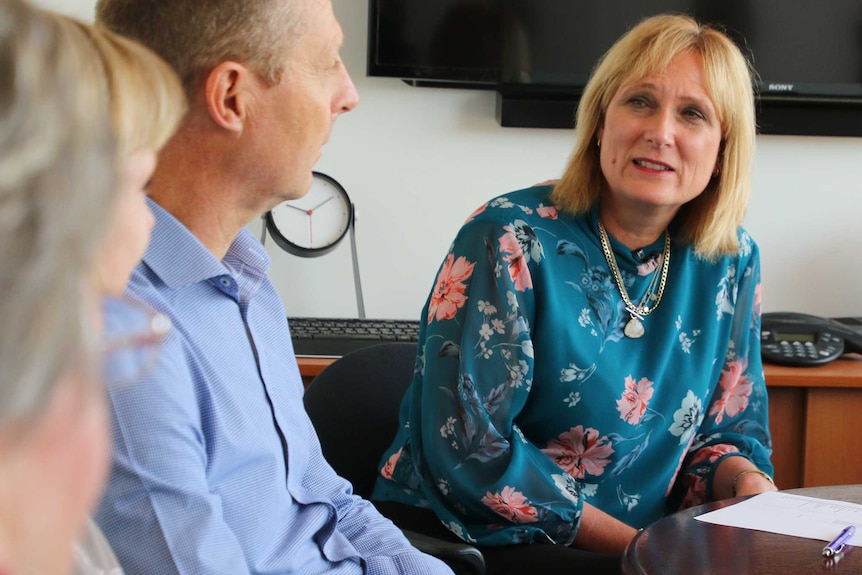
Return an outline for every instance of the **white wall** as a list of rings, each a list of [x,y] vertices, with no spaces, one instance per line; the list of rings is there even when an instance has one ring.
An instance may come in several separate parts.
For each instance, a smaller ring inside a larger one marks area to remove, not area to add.
[[[367,7],[363,0],[332,0],[347,37],[342,54],[360,92],[360,107],[340,119],[317,167],[343,184],[357,206],[357,239],[367,315],[380,317],[417,318],[443,255],[460,224],[473,209],[492,196],[559,175],[573,144],[573,131],[501,128],[495,120],[495,95],[491,92],[412,88],[395,79],[365,78]],[[837,138],[760,136],[758,140],[753,194],[746,225],[761,247],[765,311],[791,310],[833,316],[843,315],[862,316],[862,255],[862,138]],[[283,298],[289,315],[355,316],[349,241],[322,258],[307,261],[284,253],[271,240],[266,243],[273,258],[271,276]],[[90,20],[95,0],[38,0]],[[260,235],[261,223],[253,222],[250,229]]]
[[[77,17],[86,21],[92,21],[94,17],[94,8],[97,0],[29,0],[34,4],[45,8]]]

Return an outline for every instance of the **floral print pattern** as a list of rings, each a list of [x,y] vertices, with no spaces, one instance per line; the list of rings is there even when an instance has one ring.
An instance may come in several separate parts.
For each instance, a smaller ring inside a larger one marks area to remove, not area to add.
[[[535,232],[522,220],[517,220],[511,225],[503,227],[507,232],[498,239],[501,251],[504,255],[502,259],[508,263],[509,275],[514,282],[515,290],[522,292],[533,287],[528,264],[532,261],[539,263],[543,258],[543,249],[540,243],[536,241]]]
[[[586,297],[591,314],[595,317],[595,322],[589,317],[587,321],[599,330],[603,343],[620,341],[623,336],[623,329],[624,323],[621,319],[625,311],[625,305],[619,297],[610,272],[607,268],[594,267],[586,270],[579,275],[578,282],[566,282]],[[579,251],[575,252],[570,246],[562,246],[563,250],[568,250],[559,253],[571,253],[578,256]],[[628,275],[623,276],[624,283],[627,287],[632,284]],[[561,246],[557,246],[560,251]]]
[[[466,303],[467,297],[465,293],[467,287],[465,283],[470,277],[473,271],[475,264],[468,262],[463,256],[455,259],[453,254],[449,254],[445,263],[439,273],[431,297],[428,318],[428,322],[452,319],[460,308]]]
[[[681,407],[673,413],[673,422],[668,431],[673,435],[679,437],[679,444],[682,445],[688,443],[692,435],[700,426],[704,417],[701,399],[696,396],[692,390],[688,390],[687,394],[682,401]]]
[[[536,521],[537,513],[536,508],[532,506],[522,493],[516,491],[514,487],[506,486],[501,492],[493,493],[489,492],[482,498],[482,502],[499,515],[515,523],[530,523]]]
[[[723,457],[744,456],[771,473],[766,397],[759,347],[760,281],[757,245],[740,229],[740,252],[706,262],[671,232],[672,248],[666,291],[660,306],[644,319],[645,336],[635,340],[624,337],[622,327],[629,318],[609,271],[598,239],[597,208],[576,217],[562,211],[550,199],[550,187],[535,187],[495,198],[480,207],[464,225],[444,258],[424,311],[414,379],[402,405],[400,430],[381,460],[374,497],[431,508],[457,537],[487,546],[534,542],[572,544],[585,501],[628,524],[639,528],[658,519],[670,509],[710,499],[710,476]],[[639,302],[660,266],[660,259],[642,258],[610,238],[628,294]],[[642,250],[646,254],[661,254],[664,237]]]
[[[703,471],[711,469],[714,464],[726,456],[739,453],[739,449],[734,445],[719,444],[705,446],[695,451],[689,463],[692,467]],[[679,507],[686,508],[702,504],[708,501],[706,489],[707,485],[707,473],[692,473],[683,478],[683,482],[687,489],[685,497]]]
[[[645,378],[641,378],[637,383],[631,376],[627,376],[625,380],[625,389],[622,394],[621,398],[617,401],[617,410],[619,411],[621,419],[633,425],[638,425],[645,412],[648,404],[654,393],[653,384],[654,383]]]
[[[578,485],[569,474],[552,474],[551,477],[553,479],[555,486],[559,489],[561,494],[572,503],[577,504],[578,502],[579,492]]]
[[[382,476],[387,479],[392,479],[392,474],[397,462],[401,455],[403,449],[399,449],[397,452],[390,456],[386,463],[381,471]]]
[[[558,212],[556,206],[545,206],[540,203],[536,210],[540,217],[545,218],[554,219],[554,220],[558,218]]]
[[[600,437],[597,430],[590,428],[585,429],[579,425],[559,435],[557,439],[552,440],[542,451],[561,468],[577,479],[583,478],[588,474],[595,476],[601,475],[610,461],[609,457],[615,451],[606,437]]]
[[[745,365],[739,360],[727,362],[723,371],[720,382],[722,393],[720,397],[710,408],[709,415],[716,415],[716,423],[722,423],[725,414],[731,417],[735,417],[744,411],[748,405],[749,400],[753,387],[744,372]]]

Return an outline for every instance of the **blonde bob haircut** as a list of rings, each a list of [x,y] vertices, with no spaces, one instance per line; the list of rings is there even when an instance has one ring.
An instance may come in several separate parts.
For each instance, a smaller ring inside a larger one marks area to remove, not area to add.
[[[121,36],[100,25],[92,25],[74,21],[95,48],[101,61],[117,146],[118,157],[121,162],[139,151],[157,151],[162,148],[176,130],[187,110],[187,102],[184,90],[177,74],[168,64],[153,51],[139,43]]]
[[[97,54],[86,38],[63,18],[32,7],[20,0],[0,0],[0,294],[0,314],[4,324],[0,334],[0,431],[6,423],[34,421],[56,389],[63,374],[73,372],[96,374],[97,331],[88,304],[94,292],[88,281],[116,195],[117,165],[104,87],[99,84]]]
[[[577,111],[576,145],[565,171],[552,194],[553,201],[565,211],[575,214],[585,213],[598,201],[608,185],[600,167],[597,135],[611,101],[621,86],[665,70],[676,55],[690,51],[700,55],[703,62],[707,90],[717,111],[722,131],[722,140],[717,163],[718,173],[697,197],[681,207],[675,219],[679,231],[676,239],[691,242],[697,254],[709,260],[738,251],[737,229],[742,222],[748,202],[756,131],[752,67],[737,46],[722,32],[683,15],[667,14],[647,18],[623,35],[599,61],[585,89]]]

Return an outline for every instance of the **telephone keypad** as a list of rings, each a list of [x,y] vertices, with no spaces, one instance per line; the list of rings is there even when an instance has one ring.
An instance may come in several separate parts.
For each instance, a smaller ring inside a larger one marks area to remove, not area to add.
[[[803,341],[787,339],[779,339],[770,329],[761,331],[761,345],[763,358],[776,363],[791,365],[812,365],[825,363],[841,355],[844,347],[842,339],[826,330],[820,331],[813,337],[813,341]]]

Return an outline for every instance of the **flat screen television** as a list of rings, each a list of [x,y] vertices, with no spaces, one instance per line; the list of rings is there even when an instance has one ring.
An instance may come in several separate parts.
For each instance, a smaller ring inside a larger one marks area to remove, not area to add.
[[[595,62],[620,35],[646,16],[664,12],[682,12],[724,28],[752,60],[759,79],[756,86],[760,128],[763,133],[862,135],[862,0],[369,0],[368,75],[400,78],[419,86],[452,86],[498,90],[498,115],[504,125],[532,125],[550,127],[572,127],[576,103]]]

